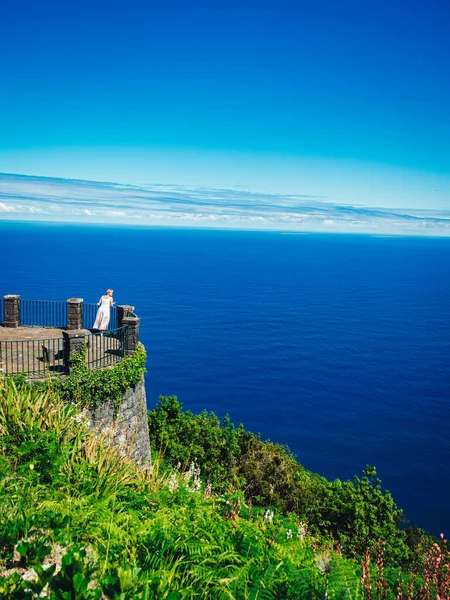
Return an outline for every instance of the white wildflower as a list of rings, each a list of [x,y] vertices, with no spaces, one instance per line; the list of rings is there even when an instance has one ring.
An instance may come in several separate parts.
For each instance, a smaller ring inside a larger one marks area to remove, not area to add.
[[[38,575],[34,568],[32,568],[22,573],[22,577],[25,581],[32,582],[37,582],[38,580]]]
[[[187,470],[183,475],[183,479],[186,487],[193,478],[193,487],[191,491],[196,491],[200,490],[201,486],[200,475],[201,471],[200,468],[196,467],[195,462],[191,462],[188,472]]]
[[[200,478],[199,473],[195,473],[193,481],[193,490],[195,491],[199,491],[201,488],[201,482]]]
[[[316,566],[321,573],[325,575],[329,574],[331,570],[331,558],[328,554],[322,553],[323,554],[319,554],[316,558]]]
[[[291,529],[289,529],[286,533],[286,538],[288,539],[292,539],[293,535],[293,533]]]
[[[169,479],[168,486],[171,493],[175,492],[178,488],[178,481],[177,477],[175,473],[172,473]]]
[[[272,523],[274,515],[273,511],[270,511],[269,509],[265,511],[264,518],[264,522]]]
[[[195,465],[192,461],[191,464],[189,468],[183,475],[183,477],[185,485],[188,485],[195,471]]]
[[[304,540],[306,535],[307,529],[307,525],[302,522],[300,522],[297,534],[300,540]]]

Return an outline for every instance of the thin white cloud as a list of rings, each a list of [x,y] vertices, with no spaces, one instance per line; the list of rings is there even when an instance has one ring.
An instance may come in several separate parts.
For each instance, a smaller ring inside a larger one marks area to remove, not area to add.
[[[310,231],[371,231],[377,230],[386,232],[427,233],[450,235],[450,211],[444,210],[435,211],[377,208],[348,204],[335,204],[318,197],[306,194],[289,195],[256,193],[243,189],[211,189],[204,187],[169,186],[160,184],[144,185],[121,185],[113,183],[0,174],[0,211],[4,218],[21,218],[21,213],[36,214],[40,219],[65,220],[129,223],[182,224],[196,226],[215,226],[242,227]]]
[[[105,211],[104,214],[105,216],[114,217],[123,217],[127,214],[123,211]]]

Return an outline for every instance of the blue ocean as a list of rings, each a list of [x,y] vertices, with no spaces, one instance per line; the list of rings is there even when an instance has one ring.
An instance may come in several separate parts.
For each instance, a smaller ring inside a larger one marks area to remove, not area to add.
[[[107,288],[113,288],[116,304],[133,304],[141,319],[141,339],[148,351],[147,395],[149,409],[155,406],[159,395],[177,395],[185,409],[213,411],[273,441],[286,443],[305,467],[330,479],[346,479],[360,473],[366,464],[375,465],[385,488],[389,489],[411,523],[433,532],[450,534],[449,498],[450,494],[450,239],[433,238],[168,229],[0,222],[1,294],[20,294],[22,298],[63,300],[75,296],[94,303]]]

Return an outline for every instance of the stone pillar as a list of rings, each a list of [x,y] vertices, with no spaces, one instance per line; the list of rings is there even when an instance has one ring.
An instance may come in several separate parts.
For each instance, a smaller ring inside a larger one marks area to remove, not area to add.
[[[15,328],[20,327],[20,295],[4,295],[4,327]]]
[[[72,369],[71,364],[71,359],[72,355],[76,352],[81,352],[83,344],[85,340],[85,335],[84,331],[78,331],[74,330],[72,331],[63,331],[64,357],[64,370],[65,374],[69,375]]]
[[[78,330],[83,328],[83,298],[68,298],[67,301],[67,330]]]
[[[131,316],[131,313],[135,313],[134,312],[135,307],[130,305],[120,305],[118,306],[117,307],[117,327],[119,328],[123,326],[123,319],[126,317]]]
[[[133,354],[135,351],[139,342],[139,328],[140,318],[136,317],[124,317],[122,323],[124,325],[128,325],[128,354]]]

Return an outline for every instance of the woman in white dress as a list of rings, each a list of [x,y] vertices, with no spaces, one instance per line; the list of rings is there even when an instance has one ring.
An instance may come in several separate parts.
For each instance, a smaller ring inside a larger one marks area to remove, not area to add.
[[[113,290],[110,289],[106,290],[106,294],[101,297],[98,303],[99,307],[93,327],[93,329],[96,329],[100,331],[105,331],[108,329],[110,318],[110,309],[114,304],[112,296]]]

